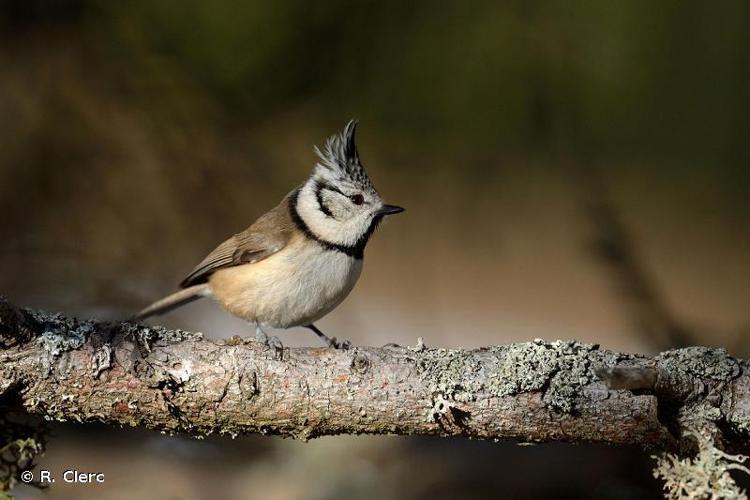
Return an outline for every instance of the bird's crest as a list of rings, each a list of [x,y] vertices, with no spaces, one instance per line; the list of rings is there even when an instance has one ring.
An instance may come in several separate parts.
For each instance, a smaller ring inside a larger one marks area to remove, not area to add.
[[[316,146],[315,151],[320,159],[317,172],[327,177],[331,176],[336,179],[352,181],[364,188],[372,188],[371,182],[360,161],[355,139],[358,122],[350,119],[342,132],[335,134],[326,140],[326,144],[322,151]]]

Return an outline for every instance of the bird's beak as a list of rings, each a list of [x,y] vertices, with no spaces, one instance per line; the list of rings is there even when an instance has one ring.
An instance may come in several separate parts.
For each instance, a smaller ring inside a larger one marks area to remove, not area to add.
[[[393,205],[384,205],[378,210],[377,214],[382,216],[391,215],[403,212],[405,209],[401,207]]]

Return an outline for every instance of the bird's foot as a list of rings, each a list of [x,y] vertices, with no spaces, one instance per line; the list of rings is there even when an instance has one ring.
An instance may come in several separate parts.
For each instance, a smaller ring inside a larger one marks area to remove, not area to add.
[[[318,337],[326,343],[328,347],[341,350],[347,350],[351,348],[352,344],[349,340],[345,340],[339,341],[334,337],[329,337],[327,336],[313,324],[305,326],[318,335]]]
[[[349,350],[352,346],[351,341],[347,340],[338,341],[336,337],[332,337],[330,338],[326,337],[326,341],[329,347],[340,350]]]
[[[268,347],[272,349],[275,355],[278,359],[282,358],[284,348],[282,343],[277,336],[269,336],[257,325],[256,330],[255,340],[259,342]]]

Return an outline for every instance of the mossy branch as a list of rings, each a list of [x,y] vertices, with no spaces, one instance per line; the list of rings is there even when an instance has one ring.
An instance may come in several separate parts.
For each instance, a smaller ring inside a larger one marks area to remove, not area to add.
[[[322,348],[292,348],[279,353],[253,341],[236,338],[220,341],[205,339],[201,334],[131,323],[105,323],[15,307],[0,298],[0,397],[17,401],[27,412],[56,420],[143,427],[169,433],[184,433],[198,437],[216,433],[234,436],[245,433],[277,434],[305,440],[323,435],[368,433],[373,434],[433,435],[530,442],[566,441],[637,445],[654,450],[680,451],[688,429],[712,429],[715,444],[728,452],[747,450],[750,427],[750,365],[718,349],[698,347],[670,351],[651,357],[618,353],[571,341],[536,341],[471,350],[397,346],[359,347],[344,351]]]

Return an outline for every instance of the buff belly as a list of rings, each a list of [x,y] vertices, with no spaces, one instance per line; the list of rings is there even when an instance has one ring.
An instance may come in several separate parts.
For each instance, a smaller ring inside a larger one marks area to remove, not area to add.
[[[323,249],[320,245],[304,241],[289,245],[277,253],[256,263],[221,269],[211,276],[209,283],[214,298],[231,313],[245,320],[276,328],[285,328],[308,325],[324,316],[341,303],[352,290],[361,273],[362,261],[339,252]]]

